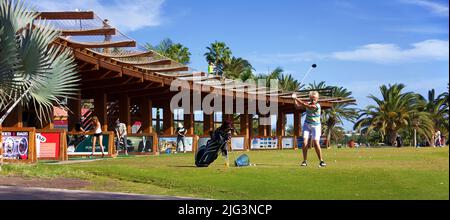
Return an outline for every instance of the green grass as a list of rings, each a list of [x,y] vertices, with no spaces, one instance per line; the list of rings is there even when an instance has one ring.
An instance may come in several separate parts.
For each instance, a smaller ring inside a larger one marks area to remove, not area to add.
[[[256,163],[257,167],[235,168],[225,168],[223,159],[219,158],[210,168],[202,169],[193,167],[193,155],[167,155],[143,157],[130,157],[104,160],[95,162],[65,165],[57,165],[49,163],[40,163],[36,165],[6,165],[1,175],[48,178],[65,177],[87,180],[92,183],[83,189],[102,191],[127,192],[146,194],[185,196],[199,198],[224,199],[234,200],[239,199],[265,200],[292,199],[392,199],[449,199],[449,148],[404,148],[400,149],[390,148],[380,149],[341,149],[323,150],[329,168],[317,168],[318,161],[313,151],[310,151],[310,167],[300,169],[301,151],[273,151],[247,152],[252,163]],[[237,157],[240,153],[234,152],[230,159]]]

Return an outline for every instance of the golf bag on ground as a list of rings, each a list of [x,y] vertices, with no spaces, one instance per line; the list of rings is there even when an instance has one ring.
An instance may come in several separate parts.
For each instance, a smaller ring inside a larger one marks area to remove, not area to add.
[[[208,141],[206,145],[200,147],[197,152],[195,156],[195,163],[197,167],[207,167],[212,163],[218,158],[219,152],[221,152],[224,157],[228,156],[227,144],[231,138],[231,135],[220,130],[216,130],[213,135],[211,139],[211,140]]]

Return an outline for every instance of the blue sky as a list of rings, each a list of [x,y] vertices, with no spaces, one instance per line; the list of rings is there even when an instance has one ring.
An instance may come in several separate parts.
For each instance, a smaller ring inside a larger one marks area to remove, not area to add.
[[[252,63],[258,73],[264,73],[279,66],[300,80],[313,62],[320,66],[312,75],[307,78],[306,83],[325,80],[330,85],[343,86],[354,92],[360,108],[370,103],[369,94],[378,95],[378,89],[381,84],[405,83],[408,90],[424,94],[430,89],[434,88],[440,93],[447,89],[449,66],[448,47],[449,31],[449,21],[448,0],[379,0],[375,1],[347,0],[229,0],[225,1],[203,0],[132,0],[128,1],[110,0],[38,0],[31,3],[44,10],[72,10],[76,8],[96,11],[101,17],[108,18],[129,36],[142,43],[148,42],[155,44],[167,37],[190,48],[192,55],[191,67],[206,72],[207,66],[203,55],[206,51],[205,47],[215,40],[226,42],[233,51],[233,55],[247,59]]]

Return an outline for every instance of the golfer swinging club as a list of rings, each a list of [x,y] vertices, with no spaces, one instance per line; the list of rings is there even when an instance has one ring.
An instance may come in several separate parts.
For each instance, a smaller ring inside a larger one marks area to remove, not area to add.
[[[321,107],[318,102],[319,98],[319,93],[316,91],[314,91],[309,93],[310,99],[310,103],[305,102],[298,98],[296,94],[292,96],[295,100],[296,107],[298,108],[302,106],[306,107],[306,117],[303,128],[303,139],[304,139],[302,148],[304,161],[302,162],[301,166],[304,167],[308,166],[307,160],[308,146],[310,136],[312,137],[313,143],[317,154],[320,161],[319,167],[326,167],[326,164],[323,159],[321,148],[319,143],[321,135]]]

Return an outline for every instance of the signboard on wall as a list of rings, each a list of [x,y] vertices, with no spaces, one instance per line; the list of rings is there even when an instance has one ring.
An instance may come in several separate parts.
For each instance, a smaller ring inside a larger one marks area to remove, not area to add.
[[[60,154],[60,137],[61,139],[60,133],[54,133],[42,132],[36,134],[36,147],[37,157],[40,158],[58,158]]]
[[[294,149],[295,145],[294,147],[294,137],[283,137],[281,141],[282,141],[282,149]]]
[[[2,132],[3,153],[4,159],[15,160],[25,160],[29,159],[29,140],[30,136],[29,132],[24,131],[18,132],[16,132],[12,131],[14,132]]]
[[[84,155],[88,155],[92,154],[92,148],[93,135],[84,135],[78,134],[76,135],[70,134],[68,135],[67,136],[67,144],[68,148],[67,150],[67,154],[71,156]],[[107,155],[109,151],[109,135],[103,135],[103,141],[102,141],[104,148],[105,155]],[[101,149],[97,139],[96,144],[96,149],[95,155],[101,155]]]
[[[251,148],[252,150],[265,149],[278,149],[278,138],[276,137],[258,137],[256,138],[252,138],[251,144]]]
[[[128,153],[151,153],[153,150],[153,144],[154,146],[153,140],[153,136],[128,136],[127,139],[127,147]],[[125,150],[123,148],[123,143],[121,143],[120,146],[116,146],[116,149],[121,151]]]
[[[158,140],[158,146],[159,152],[163,154],[168,153],[176,152],[177,150],[177,137],[159,137]],[[185,148],[184,150],[188,152],[192,152],[194,148],[194,137],[185,137]],[[183,149],[183,145],[180,140],[180,143],[178,143],[180,149],[178,150],[182,151]]]
[[[245,137],[232,137],[231,140],[231,146],[232,150],[245,150]]]

